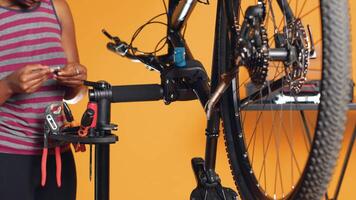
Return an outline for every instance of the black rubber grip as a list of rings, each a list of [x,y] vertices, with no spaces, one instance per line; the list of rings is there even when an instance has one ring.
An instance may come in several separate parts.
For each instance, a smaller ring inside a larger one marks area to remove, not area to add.
[[[116,53],[116,49],[115,44],[110,42],[111,43],[107,43],[107,48],[111,51],[112,51]]]
[[[163,99],[163,90],[161,86],[157,84],[149,84],[147,85],[138,85],[118,86],[113,86],[112,89],[112,101],[113,103],[118,102],[128,102],[149,101],[155,101]]]
[[[63,105],[64,114],[67,122],[73,122],[74,120],[74,118],[70,109],[67,103],[64,102]]]
[[[89,108],[88,108],[83,115],[81,121],[81,126],[85,128],[91,126],[92,123],[94,118],[95,112],[93,109]]]

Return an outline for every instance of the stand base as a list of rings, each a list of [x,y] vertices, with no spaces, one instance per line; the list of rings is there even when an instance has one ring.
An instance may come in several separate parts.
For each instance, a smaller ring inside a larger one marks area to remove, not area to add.
[[[220,179],[217,174],[213,171],[212,170],[208,171],[205,170],[205,163],[203,159],[201,158],[193,158],[192,161],[192,166],[195,176],[197,182],[197,186],[192,192],[190,198],[190,200],[237,200],[238,195],[237,194],[234,190],[222,186],[221,183]]]
[[[212,188],[208,188],[198,187],[194,189],[192,193],[191,192],[190,200],[237,200],[237,194],[232,189],[223,187],[218,188],[216,187]]]

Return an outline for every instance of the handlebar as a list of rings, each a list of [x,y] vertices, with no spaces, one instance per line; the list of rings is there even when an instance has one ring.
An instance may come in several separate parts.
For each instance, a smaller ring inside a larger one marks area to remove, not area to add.
[[[164,89],[161,85],[157,84],[136,85],[116,86],[112,86],[108,83],[104,81],[94,82],[85,81],[85,85],[93,88],[89,90],[89,100],[96,102],[102,99],[108,99],[111,103],[130,102],[155,101],[165,99],[165,93]],[[197,99],[197,95],[193,91],[192,89],[184,88],[180,88],[175,91],[176,96],[175,100],[184,101],[188,101]]]
[[[162,72],[163,68],[164,68],[162,64],[156,59],[158,58],[152,55],[134,55],[129,52],[129,47],[127,43],[120,41],[116,43],[110,42],[107,44],[107,48],[111,51],[115,53],[121,55],[119,56],[126,57],[134,61],[138,61],[144,64],[157,71]]]
[[[162,100],[164,97],[164,91],[161,85],[155,84],[148,84],[146,85],[136,85],[118,86],[114,86],[111,88],[112,92],[112,97],[111,102],[113,103],[126,102],[151,101],[155,101]],[[178,89],[177,92],[177,99],[180,101],[186,101],[193,100],[197,99],[196,95],[192,90],[188,89]]]
[[[168,54],[157,56],[152,53],[150,54],[141,52],[125,42],[120,40],[119,37],[114,37],[104,30],[103,33],[112,41],[107,44],[107,48],[111,51],[123,57],[138,61],[144,64],[150,68],[160,72],[162,85],[145,85],[123,86],[116,86],[112,88],[112,95],[109,99],[114,103],[119,102],[150,101],[163,100],[168,104],[174,101],[181,101],[196,100],[198,95],[200,100],[207,101],[210,91],[205,87],[200,88],[200,85],[208,85],[208,77],[203,67],[200,62],[194,60],[182,37],[174,32],[170,34],[171,38],[170,40],[174,48],[174,52],[168,51]],[[192,62],[188,62],[182,67],[176,67],[176,59],[181,57],[176,56],[176,47],[183,48],[185,49],[187,56],[183,58]],[[185,84],[175,84],[182,80]]]
[[[113,86],[112,89],[112,101],[113,103],[118,102],[125,102],[146,101],[155,101],[163,99],[163,90],[161,86],[157,84],[150,84],[148,85],[139,85],[119,86]]]

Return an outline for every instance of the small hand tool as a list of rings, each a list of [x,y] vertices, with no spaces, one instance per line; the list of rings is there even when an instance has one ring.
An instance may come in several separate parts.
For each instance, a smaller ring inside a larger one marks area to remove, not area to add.
[[[45,115],[44,139],[44,144],[42,156],[41,167],[41,175],[42,173],[41,181],[41,186],[45,186],[46,182],[47,172],[47,163],[48,151],[49,147],[48,136],[51,134],[58,135],[60,130],[60,128],[56,122],[57,116],[58,118],[61,114],[62,108],[62,104],[51,104],[46,108]],[[56,165],[56,176],[57,186],[61,188],[61,173],[62,169],[61,156],[60,147],[56,145],[55,149]]]

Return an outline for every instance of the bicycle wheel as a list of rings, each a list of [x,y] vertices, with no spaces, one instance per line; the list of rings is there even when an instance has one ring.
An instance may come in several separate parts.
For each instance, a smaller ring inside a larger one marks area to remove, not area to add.
[[[230,11],[225,13],[235,14],[237,40],[232,37],[232,31],[227,24],[229,16],[218,14],[217,21],[218,30],[215,42],[215,53],[218,57],[219,69],[215,70],[221,75],[236,65],[237,55],[243,51],[250,54],[242,59],[242,63],[231,85],[226,91],[220,102],[220,107],[222,115],[226,148],[234,180],[242,199],[298,199],[319,200],[325,192],[338,156],[343,134],[349,92],[350,60],[348,0],[262,0],[233,0],[234,12]],[[219,1],[219,11],[229,8]],[[312,35],[308,34],[307,24],[310,24]],[[311,55],[315,46],[316,59]],[[253,10],[251,6],[259,7]]]

